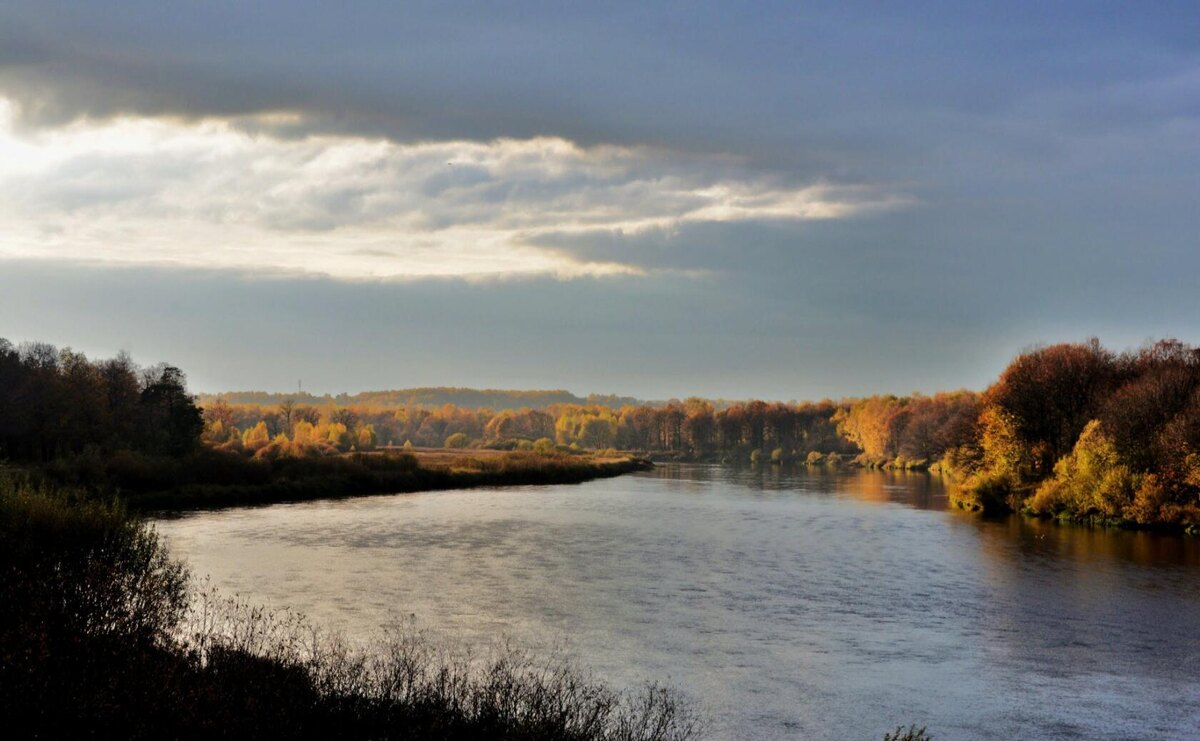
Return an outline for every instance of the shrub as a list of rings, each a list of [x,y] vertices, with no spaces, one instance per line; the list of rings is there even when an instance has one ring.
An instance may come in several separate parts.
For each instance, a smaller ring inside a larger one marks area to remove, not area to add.
[[[883,741],[932,741],[933,736],[927,733],[926,727],[917,728],[913,723],[908,729],[898,726],[893,732],[885,733]]]
[[[971,476],[960,484],[952,488],[950,493],[951,501],[959,508],[991,514],[1016,509],[1021,490],[1013,474],[1007,471],[981,471]]]
[[[127,517],[118,505],[5,479],[0,481],[0,561],[4,570],[0,585],[0,711],[8,724],[36,737],[76,737],[101,733],[114,736],[153,735],[146,727],[164,707],[163,690],[177,671],[178,661],[171,656],[172,633],[185,609],[187,575],[183,566],[169,557],[152,531]]]
[[[56,635],[74,632],[81,636],[110,635],[132,640],[155,642],[160,639],[182,614],[185,603],[187,573],[181,564],[170,559],[152,530],[126,516],[119,503],[84,499],[80,494],[33,486],[14,478],[0,477],[0,563],[7,565],[6,577],[0,585],[4,629],[19,627],[28,631]]]
[[[942,472],[947,473],[961,480],[965,480],[979,469],[982,461],[982,452],[977,445],[963,445],[950,448],[939,462],[939,468]]]
[[[1065,514],[1081,517],[1096,515],[1106,518],[1122,517],[1125,509],[1132,504],[1140,482],[1121,458],[1111,437],[1104,432],[1099,421],[1093,419],[1085,427],[1071,453],[1057,462],[1054,469],[1054,477],[1040,486],[1029,502],[1030,509],[1040,514]]]
[[[310,629],[301,616],[286,612],[273,612],[208,592],[197,608],[191,634],[193,644],[206,667],[226,674],[233,686],[268,702],[252,710],[296,734],[318,737],[381,738],[684,739],[699,733],[697,716],[668,689],[652,684],[633,692],[617,692],[586,674],[561,652],[538,658],[510,642],[497,643],[482,657],[454,650],[426,632],[403,624],[364,650],[352,649],[340,640]],[[266,727],[269,736],[279,732],[260,721],[253,728]]]
[[[1147,525],[1168,520],[1164,515],[1164,510],[1169,508],[1170,499],[1158,476],[1149,474],[1142,478],[1134,494],[1132,503],[1126,507],[1123,514],[1127,518],[1141,525]]]

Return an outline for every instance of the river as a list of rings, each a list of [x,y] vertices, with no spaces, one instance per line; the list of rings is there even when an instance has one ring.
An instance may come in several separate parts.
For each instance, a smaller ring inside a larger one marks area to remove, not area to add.
[[[1200,738],[1200,539],[1080,528],[1015,518],[991,521],[951,509],[941,480],[922,474],[796,468],[669,465],[647,472],[577,485],[435,492],[190,513],[156,522],[175,553],[222,590],[277,608],[292,608],[355,639],[371,637],[395,621],[410,621],[463,645],[484,645],[506,636],[541,649],[564,643],[583,664],[618,686],[659,679],[679,688],[712,718],[714,738],[881,738],[885,729],[915,721],[942,739]]]

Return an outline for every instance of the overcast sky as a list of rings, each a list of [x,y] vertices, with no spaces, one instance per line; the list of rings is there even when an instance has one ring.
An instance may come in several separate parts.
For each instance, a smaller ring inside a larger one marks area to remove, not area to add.
[[[1189,2],[623,3],[60,2],[11,0],[0,7],[0,338],[45,340],[104,357],[126,348],[141,362],[170,361],[186,369],[194,390],[242,389],[344,391],[426,385],[566,389],[661,398],[688,396],[790,399],[985,386],[1023,346],[1092,336],[1120,349],[1165,335],[1200,343],[1200,5]]]

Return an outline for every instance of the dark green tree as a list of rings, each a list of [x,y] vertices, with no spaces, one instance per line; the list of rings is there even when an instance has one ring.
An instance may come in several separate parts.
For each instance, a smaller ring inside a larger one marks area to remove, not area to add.
[[[190,452],[196,445],[203,428],[202,413],[186,390],[186,377],[180,369],[169,365],[160,365],[147,371],[140,401],[143,418],[143,446],[146,452],[171,455],[181,455]]]

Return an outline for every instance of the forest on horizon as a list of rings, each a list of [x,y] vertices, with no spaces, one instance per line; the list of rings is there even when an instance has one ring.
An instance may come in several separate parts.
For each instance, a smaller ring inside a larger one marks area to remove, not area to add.
[[[753,401],[720,405],[698,398],[660,404],[575,401],[497,408],[399,402],[440,397],[391,392],[357,395],[367,403],[285,396],[269,404],[233,403],[223,397],[196,400],[186,392],[184,372],[165,364],[140,370],[124,355],[94,363],[80,354],[41,343],[0,343],[0,456],[15,460],[40,461],[131,451],[150,456],[181,456],[198,447],[250,460],[329,457],[384,448],[432,447],[528,450],[546,454],[615,449],[701,460],[849,465],[938,471],[955,477],[960,505],[982,510],[1025,510],[1035,514],[1099,521],[1200,528],[1200,348],[1166,339],[1123,354],[1110,351],[1094,340],[1034,348],[1016,357],[987,390],[790,403]],[[509,392],[433,389],[471,399],[549,401],[544,392]]]

